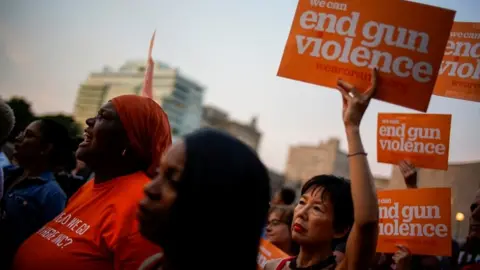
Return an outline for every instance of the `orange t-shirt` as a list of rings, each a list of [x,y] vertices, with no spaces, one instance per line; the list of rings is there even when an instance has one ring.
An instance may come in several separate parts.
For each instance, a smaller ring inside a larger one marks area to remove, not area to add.
[[[18,270],[58,270],[68,269],[73,270],[100,270],[118,269],[124,270],[137,269],[145,259],[161,251],[159,247],[145,239],[140,235],[136,218],[137,204],[143,196],[143,186],[151,180],[141,171],[127,176],[120,177],[104,183],[95,184],[93,179],[85,184],[70,200],[63,212],[24,242],[16,255],[13,269]]]

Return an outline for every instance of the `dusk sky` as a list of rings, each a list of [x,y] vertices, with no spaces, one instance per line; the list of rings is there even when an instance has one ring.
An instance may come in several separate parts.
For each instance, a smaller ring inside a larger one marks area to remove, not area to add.
[[[284,171],[289,144],[315,144],[330,137],[340,137],[342,149],[347,150],[342,119],[340,94],[334,90],[277,77],[276,73],[283,51],[297,3],[293,0],[201,0],[155,0],[86,0],[76,1],[54,0],[8,0],[0,2],[0,94],[4,99],[14,95],[23,96],[31,102],[36,113],[59,112],[72,113],[77,90],[80,83],[86,79],[91,71],[99,71],[107,65],[116,69],[129,59],[145,59],[149,40],[153,30],[157,29],[156,45],[153,54],[155,59],[164,61],[207,87],[206,103],[225,109],[233,118],[247,122],[254,115],[259,116],[259,126],[263,134],[260,149],[261,157],[268,166],[278,171]],[[480,160],[480,103],[437,97],[433,97],[428,111],[432,113],[445,113],[453,115],[450,148],[450,162],[463,162]],[[376,124],[378,112],[415,112],[397,106],[373,100],[362,123],[362,136],[374,174],[389,176],[392,166],[376,163]],[[480,0],[425,0],[420,2],[457,10],[456,21],[479,21]]]

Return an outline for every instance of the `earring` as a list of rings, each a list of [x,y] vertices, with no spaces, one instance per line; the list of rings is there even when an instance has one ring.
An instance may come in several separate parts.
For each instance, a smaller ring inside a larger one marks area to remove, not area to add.
[[[125,148],[122,153],[123,158],[126,154],[126,148]]]

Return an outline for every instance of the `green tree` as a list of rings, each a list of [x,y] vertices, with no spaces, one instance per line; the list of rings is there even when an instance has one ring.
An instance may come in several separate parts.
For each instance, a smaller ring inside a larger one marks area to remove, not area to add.
[[[9,141],[13,141],[17,135],[27,127],[29,123],[35,120],[36,118],[31,109],[30,103],[24,99],[20,97],[14,97],[7,101],[7,104],[11,107],[14,112],[15,118],[15,124],[14,128],[10,134]]]
[[[38,117],[41,119],[50,119],[59,123],[66,127],[69,132],[69,134],[71,138],[75,138],[79,137],[82,133],[82,127],[74,120],[72,116],[67,115],[63,114],[56,114],[52,115],[45,115]]]
[[[79,137],[82,133],[82,126],[75,122],[72,116],[63,114],[53,114],[43,115],[38,117],[32,112],[31,105],[28,101],[23,98],[19,97],[14,97],[7,101],[7,104],[11,107],[14,112],[15,118],[15,126],[9,137],[9,141],[13,141],[18,134],[22,131],[33,121],[39,119],[50,119],[55,121],[65,126],[69,132],[70,138],[75,138]]]

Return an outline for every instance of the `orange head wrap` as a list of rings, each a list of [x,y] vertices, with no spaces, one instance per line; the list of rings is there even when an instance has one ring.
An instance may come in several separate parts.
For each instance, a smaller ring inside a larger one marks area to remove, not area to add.
[[[155,171],[158,166],[162,155],[172,142],[171,133],[169,122],[166,114],[160,106],[153,100],[149,98],[133,95],[123,95],[114,98],[111,100],[118,114],[129,139],[132,149],[138,157],[148,164],[147,174],[154,175]]]

